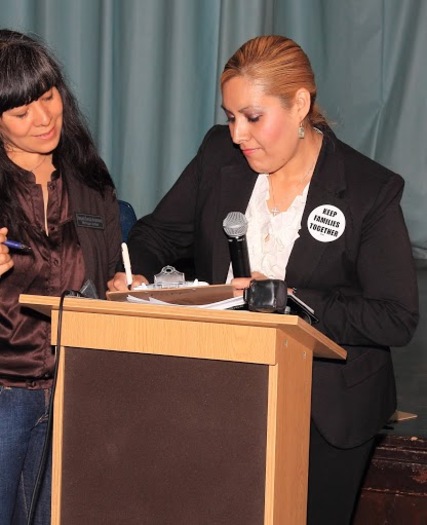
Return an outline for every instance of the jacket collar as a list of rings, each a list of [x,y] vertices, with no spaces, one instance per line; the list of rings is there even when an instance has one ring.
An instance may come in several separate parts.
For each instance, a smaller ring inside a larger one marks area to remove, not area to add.
[[[286,279],[291,286],[302,286],[307,283],[315,270],[328,244],[315,241],[309,232],[307,222],[310,213],[319,206],[329,204],[337,207],[346,214],[348,208],[345,196],[346,183],[344,173],[344,163],[339,146],[339,142],[329,127],[325,126],[322,130],[324,136],[321,150],[310,185],[306,204],[301,223],[300,237],[295,243],[287,266]],[[258,174],[252,170],[242,155],[241,160],[221,168],[219,180],[220,190],[219,203],[215,221],[216,227],[213,242],[216,248],[213,254],[212,266],[213,270],[213,282],[223,282],[228,272],[229,256],[229,250],[222,224],[224,219],[230,211],[238,211],[245,213],[252,192],[257,179]]]
[[[316,241],[308,230],[308,219],[311,212],[317,208],[326,205],[335,206],[343,212],[345,217],[349,216],[349,209],[346,196],[346,186],[344,162],[339,146],[339,142],[329,127],[323,129],[324,137],[322,148],[319,157],[311,182],[301,223],[300,237],[295,243],[287,265],[286,280],[290,286],[304,287],[309,281],[319,264],[329,243]]]
[[[213,243],[216,248],[213,254],[213,278],[214,282],[223,282],[228,272],[228,265],[230,260],[228,242],[222,226],[223,221],[230,211],[245,212],[258,175],[252,171],[242,155],[242,161],[231,165],[224,166],[220,171],[219,183],[220,187],[219,192],[219,204],[216,213],[215,226],[215,237]]]

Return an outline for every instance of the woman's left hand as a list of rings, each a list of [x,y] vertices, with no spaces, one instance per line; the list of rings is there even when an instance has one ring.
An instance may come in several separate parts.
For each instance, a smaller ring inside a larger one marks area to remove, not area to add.
[[[241,277],[232,279],[231,283],[230,283],[234,290],[233,289],[234,296],[239,296],[243,295],[244,289],[248,288],[252,280],[264,280],[269,278],[263,274],[259,272],[252,272],[250,277]]]
[[[7,272],[13,267],[14,263],[12,258],[9,252],[9,248],[2,243],[6,240],[7,231],[8,232],[7,228],[3,227],[4,228],[0,228],[0,276]]]

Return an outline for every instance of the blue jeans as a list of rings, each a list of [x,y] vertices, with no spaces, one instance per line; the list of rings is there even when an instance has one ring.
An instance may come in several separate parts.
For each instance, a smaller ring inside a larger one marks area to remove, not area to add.
[[[50,389],[41,389],[33,390],[22,388],[0,386],[0,525],[26,525],[42,455],[47,428]],[[50,525],[51,459],[50,452],[43,477],[33,521],[33,525]]]

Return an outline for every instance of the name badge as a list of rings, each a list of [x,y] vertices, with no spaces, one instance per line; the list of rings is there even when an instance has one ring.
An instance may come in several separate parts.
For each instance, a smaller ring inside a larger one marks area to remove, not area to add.
[[[76,213],[76,223],[78,227],[82,227],[98,229],[104,229],[104,220],[101,216],[97,216],[81,213]]]

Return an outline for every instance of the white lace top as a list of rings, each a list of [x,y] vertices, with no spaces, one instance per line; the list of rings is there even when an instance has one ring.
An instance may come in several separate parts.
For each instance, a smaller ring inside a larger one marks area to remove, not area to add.
[[[284,280],[286,276],[286,267],[295,242],[299,237],[302,217],[306,202],[309,186],[308,182],[302,194],[297,196],[287,210],[274,216],[268,209],[267,202],[270,198],[268,174],[259,174],[245,214],[248,221],[248,230],[246,235],[251,271],[257,271],[271,278]],[[231,265],[226,282],[229,282],[233,277]]]

